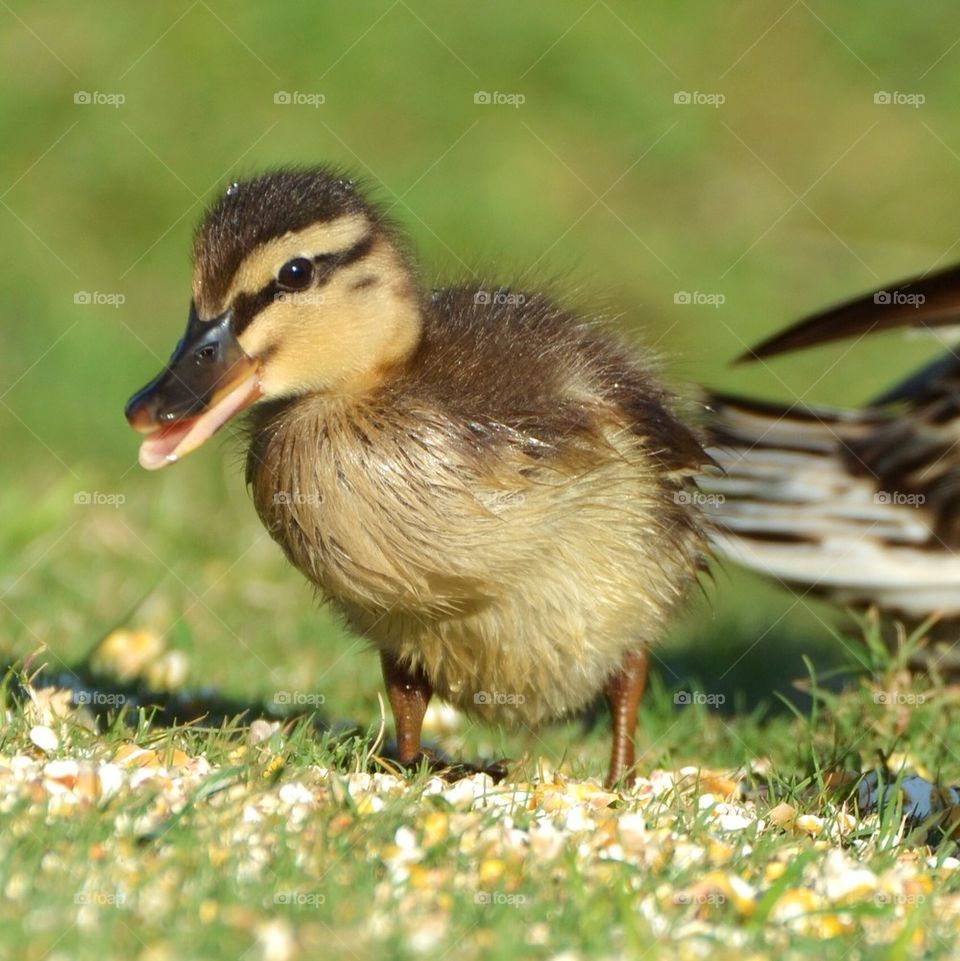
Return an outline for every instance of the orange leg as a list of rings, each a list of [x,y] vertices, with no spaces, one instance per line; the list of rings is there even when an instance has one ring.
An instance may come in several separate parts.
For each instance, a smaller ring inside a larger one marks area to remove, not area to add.
[[[395,723],[398,758],[402,764],[408,764],[416,759],[421,751],[421,735],[423,720],[432,692],[429,682],[421,671],[412,671],[402,665],[390,654],[381,651],[381,663],[384,680]]]
[[[603,691],[610,709],[613,729],[611,758],[605,785],[610,789],[624,777],[631,783],[634,777],[635,749],[634,739],[639,705],[645,690],[648,671],[648,657],[645,651],[624,655],[620,670],[609,679]]]

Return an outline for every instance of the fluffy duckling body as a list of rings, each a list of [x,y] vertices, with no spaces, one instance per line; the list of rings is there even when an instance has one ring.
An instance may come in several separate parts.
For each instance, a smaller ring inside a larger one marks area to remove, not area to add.
[[[685,484],[708,460],[693,432],[683,424],[649,366],[609,332],[537,294],[510,293],[479,285],[422,293],[399,234],[348,182],[323,170],[280,172],[232,186],[208,213],[196,238],[194,298],[188,332],[169,368],[128,404],[130,423],[149,434],[140,451],[143,466],[156,467],[182,456],[250,403],[247,478],[262,522],[290,560],[379,652],[395,720],[401,761],[417,758],[423,712],[432,693],[483,720],[531,726],[578,711],[604,691],[614,715],[614,747],[607,779],[611,784],[631,769],[636,711],[646,677],[646,654],[698,569],[703,537]]]

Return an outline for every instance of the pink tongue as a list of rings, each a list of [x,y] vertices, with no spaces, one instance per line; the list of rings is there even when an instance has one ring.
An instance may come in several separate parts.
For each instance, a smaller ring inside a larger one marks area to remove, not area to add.
[[[195,423],[196,418],[189,418],[166,427],[162,427],[155,431],[142,441],[139,451],[139,462],[141,466],[149,470],[155,470],[174,462],[178,458],[174,452],[176,448],[187,435]]]
[[[159,428],[144,439],[139,450],[139,464],[146,469],[154,470],[167,466],[201,445],[235,414],[259,397],[259,377],[255,371],[202,414]]]

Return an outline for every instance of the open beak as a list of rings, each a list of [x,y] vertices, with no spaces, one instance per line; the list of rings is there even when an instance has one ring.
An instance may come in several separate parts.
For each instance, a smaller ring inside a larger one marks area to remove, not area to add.
[[[157,377],[131,397],[125,408],[125,415],[132,428],[146,435],[139,450],[139,463],[146,469],[155,470],[170,464],[200,446],[231,418],[260,397],[259,365],[243,351],[232,329],[232,314],[230,310],[209,322],[200,321],[192,305],[186,333],[177,346],[167,366]]]

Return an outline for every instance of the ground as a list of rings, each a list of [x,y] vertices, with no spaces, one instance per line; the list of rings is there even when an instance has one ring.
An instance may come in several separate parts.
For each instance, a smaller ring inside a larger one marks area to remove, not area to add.
[[[7,826],[0,841],[0,953],[25,959],[299,958],[591,958],[895,957],[948,952],[960,929],[960,867],[952,830],[960,818],[960,794],[939,781],[956,738],[949,717],[960,695],[936,678],[914,679],[875,641],[863,645],[858,671],[838,693],[821,689],[812,676],[810,710],[726,717],[694,691],[671,692],[658,684],[644,707],[640,774],[634,786],[607,792],[599,783],[608,725],[567,725],[536,736],[504,738],[467,725],[449,709],[434,708],[427,724],[432,745],[472,760],[512,752],[505,782],[478,773],[450,783],[427,771],[401,772],[385,757],[383,719],[365,732],[318,732],[316,714],[288,721],[244,718],[164,727],[133,700],[181,676],[156,634],[116,631],[94,655],[99,687],[52,687],[40,653],[7,680],[5,734],[0,751],[0,806]],[[282,704],[309,703],[307,692],[285,691]],[[184,704],[182,690],[166,702]]]

